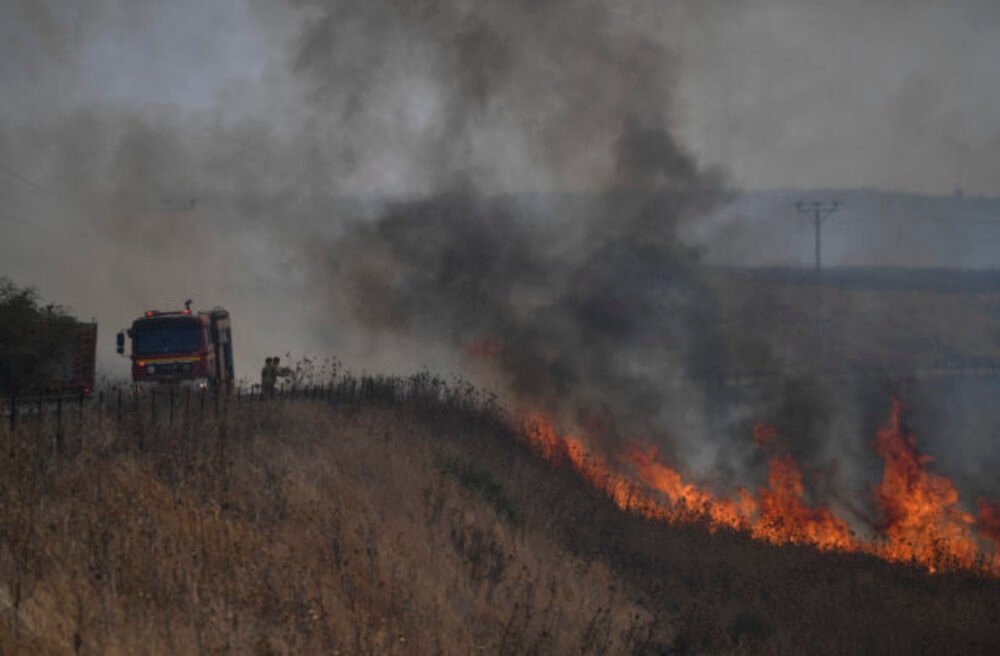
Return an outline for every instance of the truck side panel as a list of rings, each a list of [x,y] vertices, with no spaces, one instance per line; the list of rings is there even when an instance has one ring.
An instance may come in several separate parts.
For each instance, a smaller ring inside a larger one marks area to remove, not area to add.
[[[65,344],[61,348],[57,358],[44,371],[44,382],[36,389],[23,390],[23,393],[29,395],[41,394],[46,395],[52,394],[76,396],[80,394],[89,395],[94,388],[95,380],[97,332],[97,323],[78,323],[74,326]]]
[[[49,376],[46,391],[77,394],[81,392],[88,395],[95,388],[97,329],[97,323],[79,323],[75,328],[72,339],[66,346],[59,360]]]

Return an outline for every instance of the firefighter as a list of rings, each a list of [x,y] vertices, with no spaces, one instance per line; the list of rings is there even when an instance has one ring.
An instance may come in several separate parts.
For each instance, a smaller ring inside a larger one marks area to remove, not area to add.
[[[261,371],[261,394],[266,397],[272,397],[274,393],[274,389],[276,378],[274,374],[275,368],[274,362],[275,358],[267,357],[264,366]]]
[[[289,367],[280,367],[280,358],[276,356],[272,358],[272,388],[276,383],[278,378],[286,378],[291,377],[293,372]]]
[[[291,377],[292,371],[289,367],[280,367],[280,357],[268,357],[261,372],[261,384],[262,394],[266,397],[273,397],[275,393],[275,387],[279,378]]]

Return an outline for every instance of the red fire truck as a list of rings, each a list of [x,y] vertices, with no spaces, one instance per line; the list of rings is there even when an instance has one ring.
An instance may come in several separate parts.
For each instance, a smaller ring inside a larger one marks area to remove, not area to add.
[[[232,388],[234,376],[231,324],[229,312],[220,306],[208,311],[192,312],[190,299],[180,311],[167,311],[149,310],[133,322],[130,329],[117,333],[117,352],[124,355],[126,334],[131,340],[132,380],[141,384],[185,384],[227,390]]]

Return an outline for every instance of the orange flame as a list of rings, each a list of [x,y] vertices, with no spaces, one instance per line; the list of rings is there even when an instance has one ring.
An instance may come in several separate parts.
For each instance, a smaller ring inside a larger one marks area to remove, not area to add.
[[[768,487],[760,491],[760,514],[753,527],[753,535],[775,543],[787,543],[812,544],[824,549],[857,550],[857,544],[846,522],[835,515],[829,508],[822,506],[811,508],[804,502],[805,492],[801,470],[791,454],[772,457],[769,464]]]
[[[977,522],[981,530],[989,539],[993,541],[996,550],[1000,552],[1000,502],[991,502],[979,499],[979,510]]]
[[[712,531],[723,528],[746,532],[754,538],[776,544],[804,544],[827,550],[867,552],[892,562],[914,562],[932,571],[964,569],[1000,576],[1000,503],[980,502],[978,524],[983,534],[997,545],[991,552],[982,550],[984,539],[975,533],[976,519],[958,506],[958,491],[949,479],[925,470],[931,459],[916,452],[914,436],[903,433],[900,420],[903,405],[894,399],[889,425],[878,432],[875,449],[884,460],[883,478],[873,491],[885,522],[867,539],[857,536],[846,522],[826,506],[810,506],[806,501],[806,489],[800,467],[791,454],[773,454],[769,461],[768,484],[754,495],[740,487],[735,498],[720,497],[688,480],[662,462],[657,447],[635,445],[613,462],[588,450],[581,438],[559,434],[548,419],[539,414],[530,415],[525,427],[529,444],[541,458],[569,467],[625,511],[672,523],[702,522]],[[753,429],[756,445],[773,450],[777,431],[771,426],[760,424]],[[637,475],[638,482],[619,471],[629,469]]]
[[[463,347],[462,351],[465,356],[471,359],[496,359],[503,351],[503,343],[490,335],[481,335],[470,343]]]
[[[571,436],[559,435],[549,421],[539,414],[530,414],[525,424],[525,432],[532,447],[538,455],[551,462],[568,466],[592,485],[606,494],[623,510],[641,512],[643,508],[650,508],[654,505],[635,484],[623,477],[614,473],[601,456],[588,452],[580,440]]]
[[[719,498],[689,482],[685,482],[678,472],[663,465],[659,460],[658,453],[655,447],[644,449],[637,447],[631,451],[630,460],[638,472],[640,479],[649,487],[664,494],[670,502],[675,518],[685,520],[707,519],[711,528],[722,526],[737,529],[745,529],[748,517],[754,512],[756,505],[753,499],[741,488],[739,500]]]
[[[765,448],[772,446],[777,436],[777,431],[775,427],[769,424],[756,423],[753,429],[753,436],[755,444],[759,447]]]
[[[877,432],[875,450],[884,460],[883,478],[875,489],[876,500],[883,513],[885,542],[876,549],[877,553],[892,561],[913,561],[927,566],[933,571],[940,568],[973,568],[981,551],[973,533],[974,517],[958,507],[959,495],[954,485],[948,478],[926,471],[925,466],[933,459],[916,451],[914,436],[904,432],[900,421],[903,404],[894,398],[889,425]]]

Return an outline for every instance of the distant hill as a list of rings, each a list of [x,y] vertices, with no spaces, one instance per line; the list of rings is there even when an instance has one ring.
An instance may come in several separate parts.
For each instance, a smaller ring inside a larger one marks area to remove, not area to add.
[[[710,216],[692,226],[687,236],[703,247],[709,263],[738,266],[812,266],[814,259],[814,228],[811,218],[796,212],[795,201],[839,201],[842,207],[823,225],[823,261],[830,266],[870,267],[931,267],[987,269],[1000,267],[1000,198],[954,196],[940,197],[867,190],[781,190],[744,192]]]
[[[873,371],[881,368],[900,371],[949,367],[1000,367],[1000,270],[911,269],[850,267],[833,267],[822,272],[823,370]],[[765,371],[792,370],[816,359],[816,276],[814,270],[802,267],[707,267],[705,276],[719,304],[726,342],[726,359],[730,371]]]
[[[921,291],[942,294],[990,294],[1000,292],[1000,269],[905,268],[832,266],[824,268],[821,274],[821,281],[824,288],[882,291]],[[735,276],[783,285],[815,285],[817,278],[814,268],[806,267],[719,267],[719,269]]]

